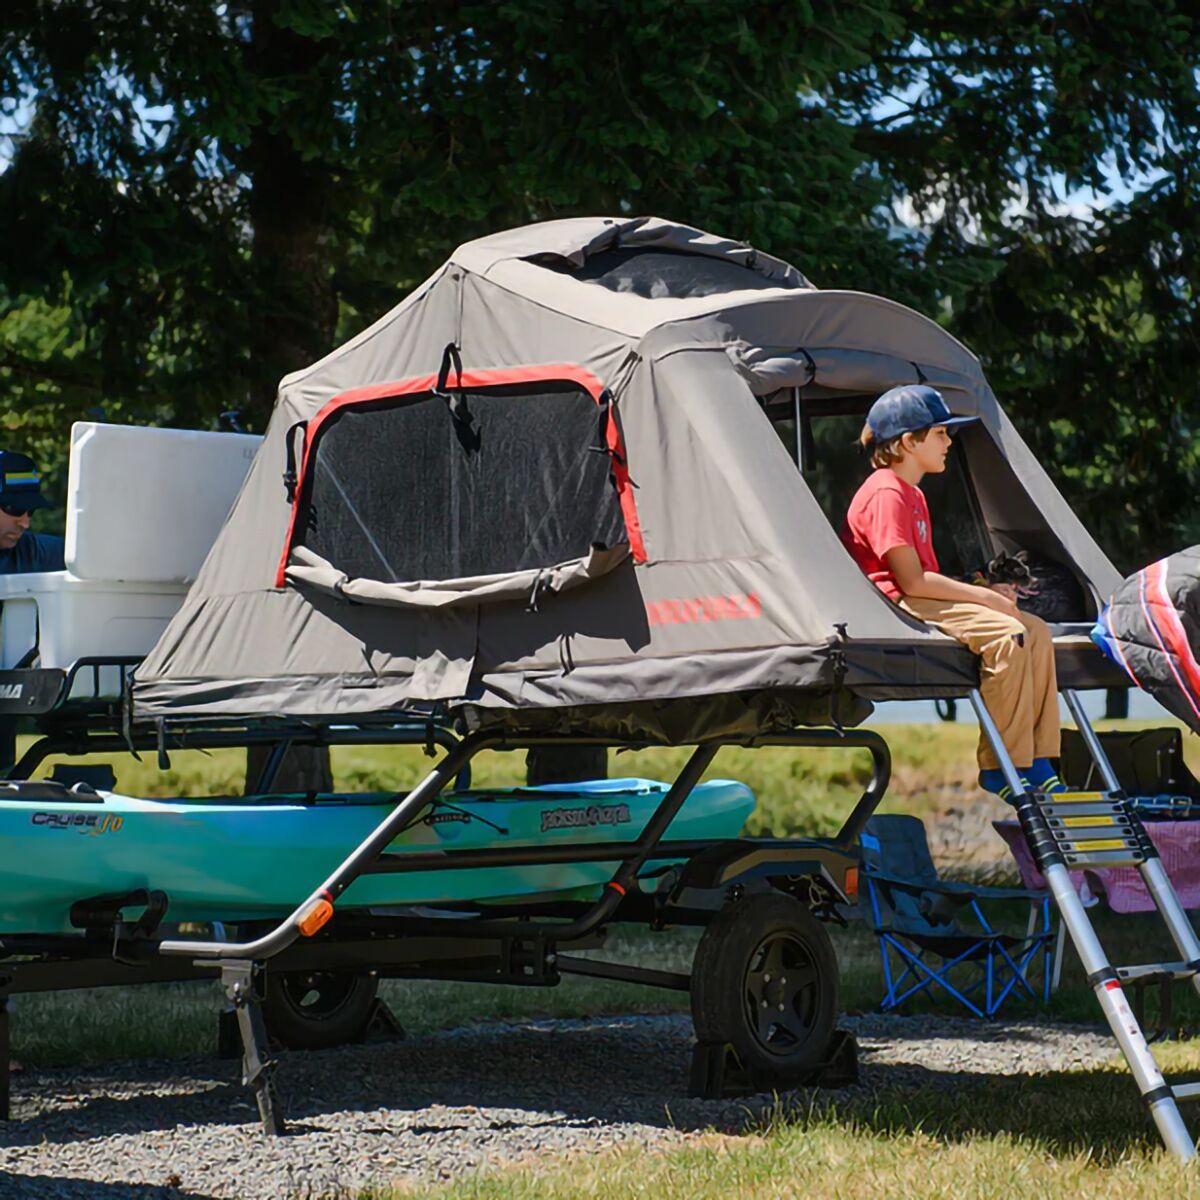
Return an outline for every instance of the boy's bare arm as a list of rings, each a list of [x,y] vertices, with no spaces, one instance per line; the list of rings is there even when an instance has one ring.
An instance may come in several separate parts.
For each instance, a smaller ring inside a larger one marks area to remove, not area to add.
[[[927,571],[922,567],[916,551],[910,546],[901,546],[885,552],[884,559],[903,595],[920,598],[979,604],[1016,617],[1019,611],[1013,600],[1006,595],[988,588],[965,583],[934,572]]]

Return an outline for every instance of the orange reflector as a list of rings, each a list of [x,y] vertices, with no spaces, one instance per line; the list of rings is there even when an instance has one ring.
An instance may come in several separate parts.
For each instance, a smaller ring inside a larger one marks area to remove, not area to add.
[[[850,899],[857,897],[859,890],[859,867],[852,866],[846,869],[844,880],[844,894]]]
[[[317,898],[302,913],[298,922],[298,927],[301,934],[306,937],[311,937],[323,927],[333,915],[333,904],[326,898]]]

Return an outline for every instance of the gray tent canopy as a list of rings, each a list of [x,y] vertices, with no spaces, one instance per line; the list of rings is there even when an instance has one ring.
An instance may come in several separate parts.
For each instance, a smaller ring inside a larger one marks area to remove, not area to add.
[[[973,355],[932,321],[879,296],[817,289],[794,267],[744,245],[659,219],[585,218],[537,224],[468,243],[388,315],[311,367],[284,378],[265,439],[230,516],[186,600],[133,681],[134,718],[377,715],[435,702],[474,721],[669,740],[862,717],[868,700],[961,694],[976,681],[976,663],[958,644],[905,615],[863,577],[837,538],[836,524],[868,465],[850,447],[870,400],[894,384],[924,379],[941,390],[954,410],[982,417],[960,437],[952,472],[929,482],[940,556],[948,568],[977,566],[1001,549],[1032,548],[1071,569],[1088,597],[1085,622],[1120,579],[1001,411]],[[1077,687],[1110,682],[1102,658],[1083,637],[1062,644],[1059,667]]]

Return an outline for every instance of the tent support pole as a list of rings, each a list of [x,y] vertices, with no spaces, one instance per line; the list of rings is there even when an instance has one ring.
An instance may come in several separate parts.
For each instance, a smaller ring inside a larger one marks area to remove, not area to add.
[[[160,953],[212,960],[266,960],[284,950],[302,935],[301,922],[320,904],[332,905],[361,874],[368,873],[398,834],[415,819],[481,749],[560,741],[553,738],[506,739],[501,732],[477,733],[450,747],[430,773],[297,909],[272,930],[254,941],[243,943],[165,939],[158,947]],[[578,918],[568,923],[537,921],[470,921],[471,935],[551,937],[562,942],[580,937],[610,918],[627,892],[636,887],[637,873],[650,856],[719,749],[730,741],[718,740],[698,745],[593,906]],[[866,748],[872,755],[872,775],[864,793],[832,842],[837,849],[850,848],[882,799],[890,778],[890,754],[883,738],[873,731],[814,729],[762,735],[740,745],[785,747],[796,746]],[[467,933],[467,923],[456,923],[456,928]],[[604,745],[609,739],[592,739]]]

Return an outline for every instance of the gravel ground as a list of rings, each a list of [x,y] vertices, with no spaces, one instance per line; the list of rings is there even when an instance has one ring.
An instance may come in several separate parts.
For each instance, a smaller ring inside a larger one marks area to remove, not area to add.
[[[290,1137],[263,1140],[233,1063],[210,1058],[118,1064],[102,1068],[22,1073],[14,1078],[14,1121],[0,1127],[0,1194],[8,1200],[115,1200],[186,1197],[255,1200],[354,1196],[363,1186],[394,1181],[434,1181],[543,1154],[629,1143],[663,1144],[709,1128],[735,1132],[774,1102],[770,1099],[699,1101],[686,1098],[692,1030],[686,1016],[632,1017],[487,1026],[318,1053],[284,1055],[278,1076],[281,1099],[291,1120]],[[960,1087],[972,1077],[1089,1067],[1111,1059],[1116,1049],[1110,1038],[1092,1029],[1043,1023],[982,1023],[946,1017],[864,1015],[842,1021],[859,1036],[861,1076],[856,1092],[910,1085]]]

